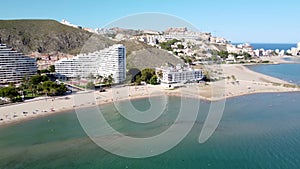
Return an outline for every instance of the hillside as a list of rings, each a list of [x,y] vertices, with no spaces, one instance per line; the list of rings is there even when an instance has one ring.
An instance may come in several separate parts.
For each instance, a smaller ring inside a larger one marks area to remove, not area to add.
[[[135,40],[124,40],[119,42],[124,45],[126,47],[127,61],[127,68],[137,68],[141,70],[145,68],[152,68],[159,67],[165,64],[166,63],[170,63],[174,65],[179,64],[183,64],[182,60],[177,58],[168,52],[168,51],[156,48]]]
[[[174,65],[180,64],[184,64],[183,60],[177,58],[167,52],[167,51],[155,48],[148,48],[137,51],[133,51],[128,57],[127,55],[127,67],[130,68],[137,68],[141,70],[145,68],[153,68],[162,66],[166,64],[166,63],[170,63]]]
[[[71,54],[75,54],[79,53],[86,40],[88,40],[92,35],[92,33],[79,29],[67,26],[60,23],[54,20],[0,20],[0,40],[1,42],[13,47],[17,50],[27,54],[32,53],[30,52],[49,53],[55,51]]]
[[[141,42],[134,40],[113,41],[108,38],[79,29],[64,25],[54,20],[0,20],[0,43],[4,43],[23,53],[28,54],[35,52],[47,54],[60,52],[61,53],[75,55],[79,53],[86,53],[97,50],[102,49],[117,43],[123,44],[126,48],[127,54],[127,64],[128,68],[140,68],[160,66],[168,62],[173,64],[182,63],[182,61],[170,54],[165,50],[161,50],[153,47]],[[52,59],[58,57],[51,54]]]

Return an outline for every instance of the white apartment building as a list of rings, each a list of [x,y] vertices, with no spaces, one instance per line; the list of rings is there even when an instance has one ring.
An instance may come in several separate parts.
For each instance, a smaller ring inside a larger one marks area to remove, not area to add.
[[[75,78],[79,76],[84,78],[89,76],[91,73],[95,76],[99,75],[105,77],[112,75],[115,83],[119,83],[123,82],[126,78],[126,49],[122,44],[117,44],[105,49],[91,53],[85,54],[80,54],[71,59],[65,58],[55,62],[55,66],[57,74],[63,77],[71,78]]]
[[[37,67],[36,60],[25,55],[8,47],[4,44],[0,44],[0,84],[17,83],[18,83],[22,81],[23,77],[27,76],[29,78],[37,74]]]
[[[203,78],[203,74],[201,70],[189,68],[185,68],[180,66],[180,65],[175,66],[177,67],[166,67],[156,68],[156,73],[159,79],[162,83],[170,84],[175,83],[183,83],[187,82],[198,81],[202,79]]]

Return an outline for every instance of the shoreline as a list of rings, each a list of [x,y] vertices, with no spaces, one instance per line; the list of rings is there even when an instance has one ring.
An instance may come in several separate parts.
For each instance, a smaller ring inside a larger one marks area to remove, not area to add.
[[[226,79],[222,82],[209,82],[209,85],[202,84],[186,85],[185,87],[172,90],[166,88],[161,85],[157,86],[148,85],[142,86],[129,86],[109,89],[105,92],[91,91],[86,91],[71,95],[53,98],[40,98],[34,101],[31,100],[23,103],[4,106],[0,106],[0,126],[4,126],[18,123],[29,120],[33,120],[40,117],[44,117],[55,114],[73,111],[79,109],[110,104],[116,102],[141,99],[145,98],[163,96],[167,96],[184,97],[197,99],[210,102],[248,95],[264,93],[279,93],[300,92],[300,88],[283,87],[285,86],[282,84],[292,84],[277,78],[255,72],[247,68],[246,65],[222,65],[224,77],[234,75],[236,79]],[[85,95],[89,95],[89,98],[83,99]],[[281,84],[279,85],[273,85],[275,84]]]
[[[8,121],[0,122],[0,127],[4,127],[29,121],[45,117],[53,115],[67,113],[71,113],[72,111],[76,111],[76,109],[64,109],[66,110],[57,111],[50,113],[45,114],[41,114],[34,116],[30,116],[22,118],[15,119],[11,121]],[[232,99],[244,96],[247,96],[261,94],[269,94],[274,93],[272,94],[279,93],[277,94],[292,93],[300,93],[300,91],[287,91],[285,92],[261,92],[246,94],[237,95],[233,96],[229,96],[225,98],[223,98],[216,100],[210,100],[206,99],[203,97],[199,96],[198,98],[194,97],[189,97],[183,96],[184,98],[193,99],[198,99],[201,101],[206,102],[210,102],[219,101],[225,99]],[[81,109],[92,108],[98,106],[102,106],[114,103],[112,102],[105,102],[107,103],[103,103],[96,105],[86,105],[82,107],[77,108],[79,109]],[[141,97],[139,98],[127,99],[115,101],[118,102],[123,102],[129,100],[138,100],[148,98],[150,97]],[[171,94],[173,95],[168,95],[166,96],[173,97],[182,97],[177,95]],[[158,96],[151,96],[151,98],[156,97],[160,97],[160,95],[156,95]]]

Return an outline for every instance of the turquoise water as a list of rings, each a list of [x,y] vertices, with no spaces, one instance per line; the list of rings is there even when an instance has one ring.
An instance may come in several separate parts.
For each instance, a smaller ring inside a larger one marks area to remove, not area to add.
[[[216,131],[208,141],[203,144],[198,144],[198,138],[207,114],[210,102],[200,101],[200,108],[196,122],[191,131],[184,140],[171,150],[157,156],[143,159],[133,159],[116,156],[104,150],[93,143],[85,133],[79,123],[75,112],[67,112],[7,126],[0,126],[0,169],[9,169],[72,168],[89,169],[93,168],[108,169],[130,168],[135,169],[222,169],[298,169],[300,165],[300,93],[277,93],[273,94],[257,94],[228,99],[222,119]],[[113,128],[127,135],[142,138],[156,135],[168,129],[178,115],[181,99],[177,97],[169,97],[167,108],[160,117],[154,122],[144,125],[130,122],[117,113],[113,105],[106,105],[100,107],[105,117]],[[298,65],[289,64],[287,65],[271,65],[255,66],[250,68],[257,71],[297,82],[299,78],[299,70]],[[133,105],[139,110],[146,110],[149,106],[148,99],[134,100]],[[90,108],[85,111],[92,114],[97,112],[97,108]],[[189,106],[195,106],[192,99]],[[155,98],[158,103],[161,98]]]
[[[296,64],[285,64],[267,65],[260,65],[248,66],[248,68],[254,71],[265,74],[282,79],[293,83],[300,84],[300,75],[299,77],[300,71],[300,64],[294,63]]]
[[[109,153],[101,149],[90,140],[88,138],[80,126],[75,113],[71,112],[55,115],[0,128],[0,168],[28,168],[32,169],[39,168],[80,168],[84,169],[97,168],[133,168],[138,169],[142,168],[157,169],[175,168],[232,169],[240,168],[263,169],[297,169],[300,165],[300,107],[299,103],[300,97],[299,93],[284,93],[280,94],[263,94],[244,96],[227,100],[226,108],[220,124],[213,136],[205,144],[199,144],[197,140],[207,113],[209,102],[201,102],[201,108],[196,122],[192,130],[189,134],[179,145],[167,152],[158,156],[144,159],[132,159],[120,157]],[[170,103],[166,112],[159,118],[157,122],[142,126],[135,124],[128,125],[129,122],[125,120],[120,116],[116,114],[111,104],[101,108],[106,112],[104,115],[114,128],[120,131],[143,137],[150,135],[154,135],[166,129],[166,122],[172,123],[177,114],[176,111],[180,102],[180,98],[170,97],[169,99]],[[142,108],[146,99],[137,101],[136,106]],[[91,107],[90,112],[96,112]]]

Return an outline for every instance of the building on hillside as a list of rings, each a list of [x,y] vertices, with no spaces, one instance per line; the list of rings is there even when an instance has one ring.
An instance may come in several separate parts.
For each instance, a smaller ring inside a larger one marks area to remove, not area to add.
[[[0,44],[0,84],[19,83],[23,80],[24,76],[29,78],[37,74],[37,68],[36,59],[28,57],[23,54],[8,47],[4,44]]]
[[[99,51],[94,52],[86,54],[80,54],[72,58],[68,58],[62,59],[56,62],[55,61],[55,66],[57,74],[62,77],[70,78],[74,78],[78,77],[87,78],[92,74],[93,76],[97,76],[97,75],[105,77],[112,75],[115,83],[120,83],[126,80],[126,49],[122,44],[117,44]]]
[[[225,59],[226,64],[229,64],[237,62],[236,61],[235,57],[234,56],[230,54],[228,57],[228,58]]]
[[[60,22],[60,23],[68,26],[80,29],[82,29],[82,27],[77,25],[75,25],[64,19]]]
[[[203,74],[201,70],[189,68],[190,67],[183,67],[180,65],[175,66],[177,67],[166,67],[156,68],[156,73],[159,79],[162,83],[170,84],[175,83],[179,83],[196,82],[201,80],[202,78],[203,80]]]

